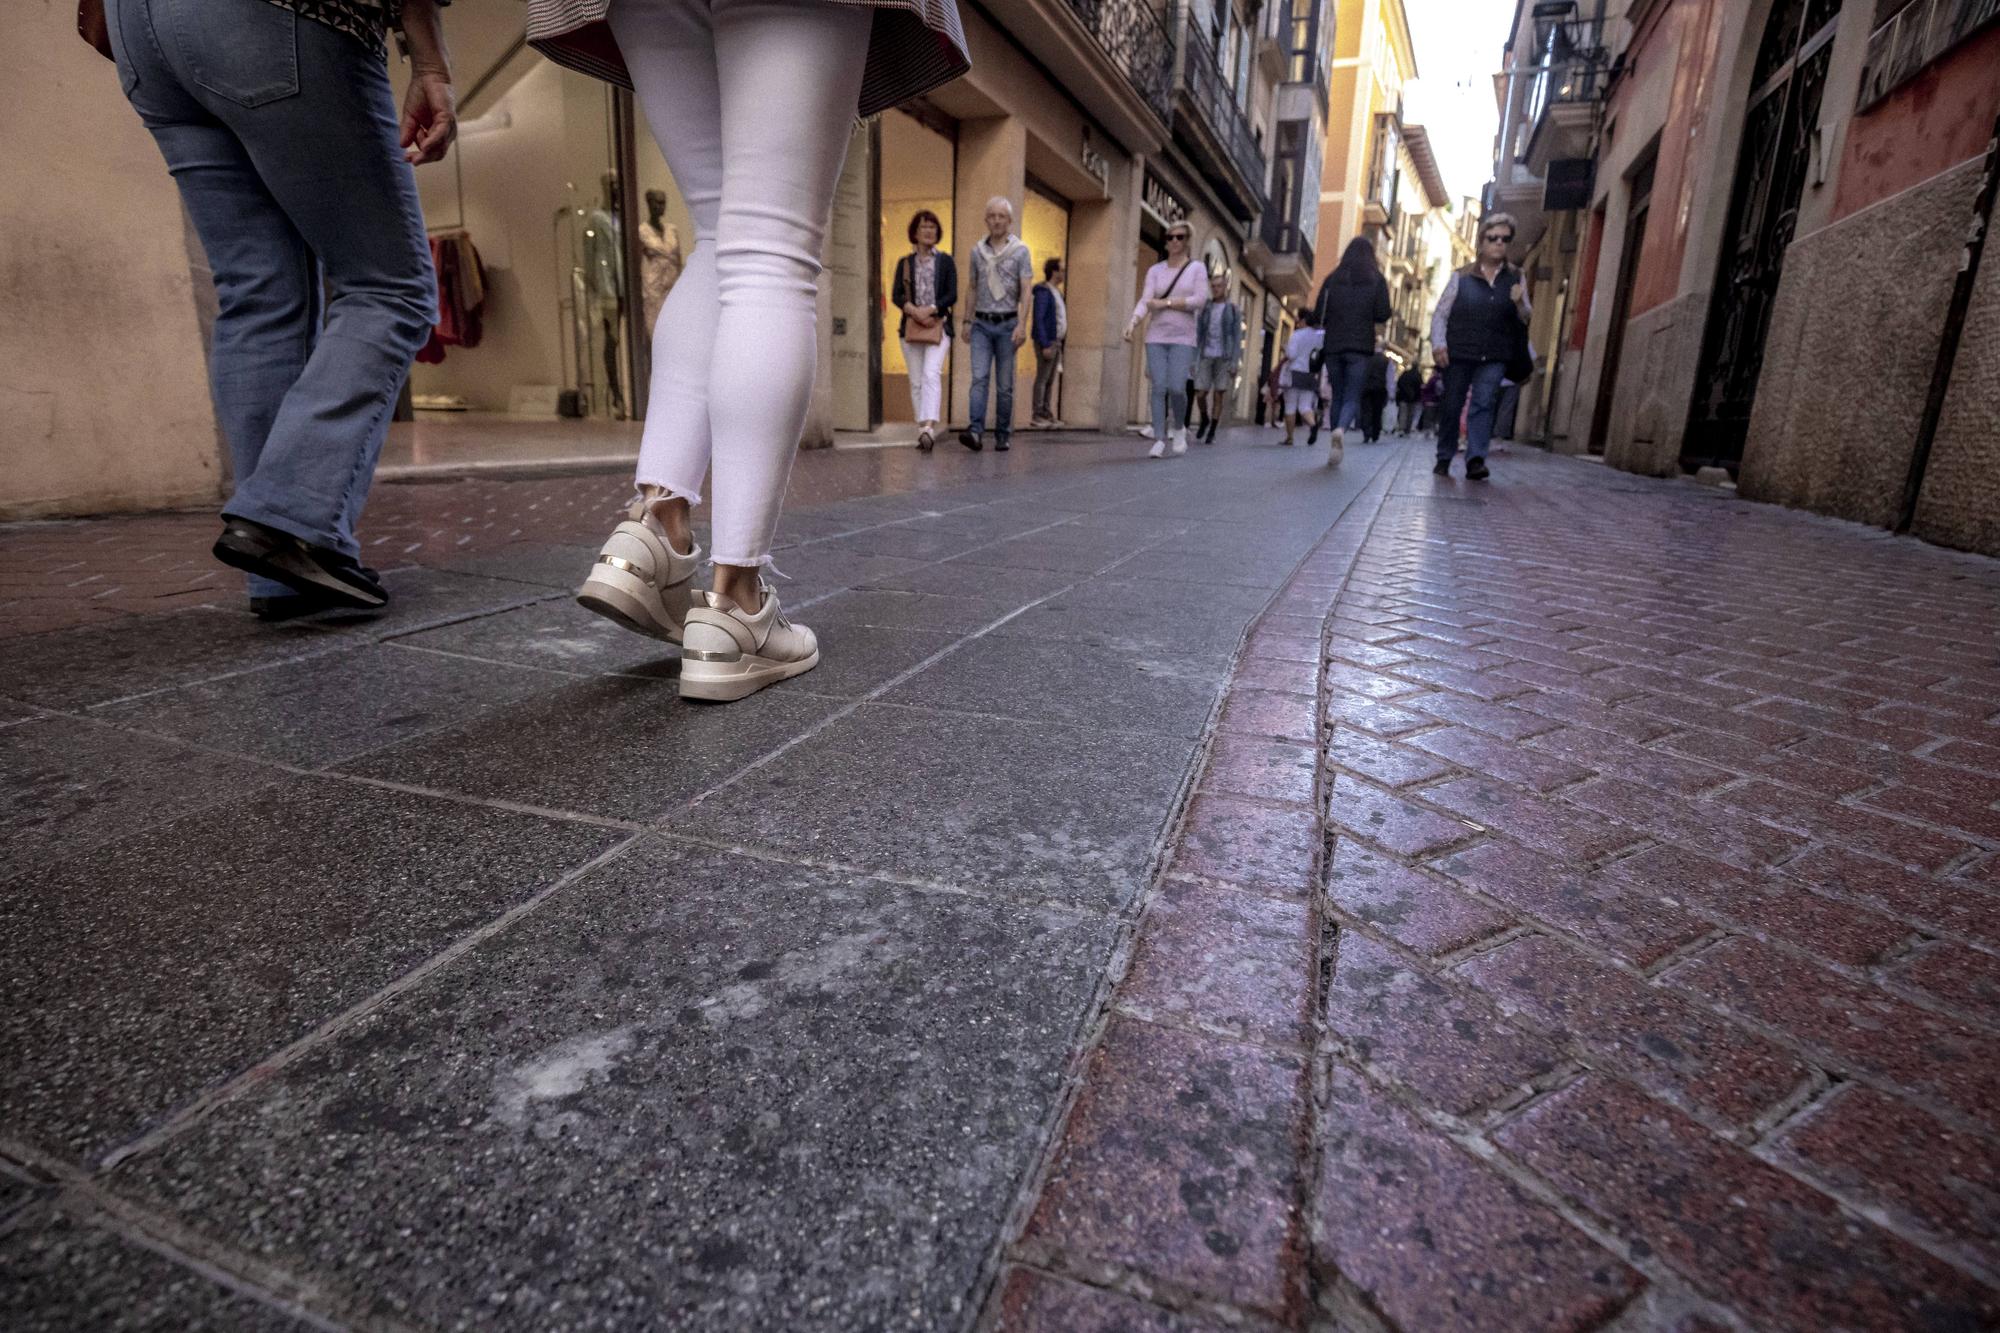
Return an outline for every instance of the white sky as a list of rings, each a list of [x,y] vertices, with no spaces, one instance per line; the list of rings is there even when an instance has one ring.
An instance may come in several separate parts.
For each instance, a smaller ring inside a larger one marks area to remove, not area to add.
[[[1515,7],[1514,0],[1405,0],[1420,79],[1405,87],[1405,118],[1425,127],[1452,202],[1465,195],[1477,196],[1491,174],[1493,139],[1499,124],[1492,77],[1502,66],[1502,52]]]

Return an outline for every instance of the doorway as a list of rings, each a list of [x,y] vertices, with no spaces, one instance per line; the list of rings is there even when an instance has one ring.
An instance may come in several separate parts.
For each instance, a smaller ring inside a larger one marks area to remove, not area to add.
[[[1681,458],[1683,470],[1720,465],[1734,474],[1740,465],[1786,251],[1795,232],[1803,187],[1808,173],[1842,0],[1778,0],[1767,23],[1756,57],[1722,253],[1711,301]]]
[[[910,221],[919,210],[929,210],[942,221],[941,248],[949,248],[954,224],[952,205],[955,191],[956,123],[921,108],[888,111],[880,118],[879,269],[875,279],[882,310],[879,349],[880,419],[888,424],[914,422],[907,363],[899,336],[899,314],[887,305],[897,263],[913,249],[909,236]],[[952,378],[948,364],[942,376],[942,419],[951,420]],[[956,256],[960,284],[967,282],[968,257]]]
[[[1657,155],[1653,155],[1631,179],[1631,193],[1617,277],[1587,447],[1590,455],[1604,455],[1617,385],[1626,323],[1629,317],[1631,298],[1646,233]]]
[[[1042,281],[1046,260],[1060,257],[1067,264],[1072,202],[1030,175],[1026,182],[1019,233],[1028,246],[1034,262],[1034,279]],[[1017,417],[1032,411],[1032,389],[1037,373],[1036,356],[1031,337],[1017,353],[1016,383],[1029,391],[1016,393]],[[1050,408],[1055,417],[1061,418],[1061,377],[1060,364],[1050,394]]]

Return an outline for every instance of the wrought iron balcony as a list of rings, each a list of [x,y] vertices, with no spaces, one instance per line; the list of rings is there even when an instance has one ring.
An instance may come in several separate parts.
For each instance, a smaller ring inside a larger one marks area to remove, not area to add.
[[[1273,257],[1296,256],[1309,274],[1312,270],[1314,259],[1313,245],[1307,235],[1307,229],[1295,210],[1288,213],[1274,207],[1265,209],[1259,220],[1259,238],[1266,252]]]
[[[1548,25],[1540,37],[1539,62],[1522,75],[1527,85],[1511,148],[1516,162],[1544,162],[1551,156],[1570,156],[1571,144],[1552,145],[1541,141],[1580,127],[1586,135],[1596,105],[1604,97],[1614,65],[1601,23],[1575,20]]]
[[[1066,0],[1117,69],[1165,123],[1172,119],[1173,46],[1170,29],[1160,15],[1144,0]]]
[[[1237,179],[1225,183],[1240,205],[1245,221],[1262,206],[1266,172],[1265,156],[1226,79],[1212,44],[1192,18],[1183,27],[1182,72],[1177,110],[1193,113],[1182,119],[1192,119],[1219,147],[1222,166]]]

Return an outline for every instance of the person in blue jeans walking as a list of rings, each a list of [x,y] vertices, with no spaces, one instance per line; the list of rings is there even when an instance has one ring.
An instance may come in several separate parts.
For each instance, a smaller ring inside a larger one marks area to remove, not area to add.
[[[1016,355],[1027,339],[1031,321],[1033,269],[1029,247],[1012,230],[1015,209],[1004,195],[988,200],[984,217],[988,234],[973,247],[971,258],[970,311],[964,332],[971,349],[970,422],[958,439],[968,450],[982,450],[990,379],[995,403],[994,430],[996,452],[1008,450],[1012,426]]]
[[[1459,443],[1461,411],[1465,417],[1468,480],[1485,480],[1490,474],[1486,460],[1507,360],[1518,330],[1529,323],[1532,312],[1522,272],[1507,261],[1507,251],[1515,236],[1514,218],[1501,212],[1483,218],[1476,261],[1451,276],[1432,317],[1433,358],[1445,370],[1434,475],[1448,476]]]
[[[1332,426],[1328,466],[1337,466],[1343,459],[1346,433],[1359,424],[1372,359],[1379,343],[1378,332],[1392,314],[1389,291],[1378,262],[1373,241],[1358,236],[1349,242],[1338,265],[1322,284],[1315,305],[1324,337],[1322,362],[1330,382],[1329,411]]]
[[[438,316],[435,277],[411,167],[442,158],[455,133],[456,104],[435,0],[106,0],[107,24],[123,90],[163,154],[209,262],[219,303],[210,358],[212,395],[235,475],[215,556],[249,574],[253,609],[269,620],[334,607],[378,609],[389,599],[377,575],[361,564],[354,530],[404,377]],[[413,78],[399,119],[385,65],[384,29],[400,25],[412,54]]]

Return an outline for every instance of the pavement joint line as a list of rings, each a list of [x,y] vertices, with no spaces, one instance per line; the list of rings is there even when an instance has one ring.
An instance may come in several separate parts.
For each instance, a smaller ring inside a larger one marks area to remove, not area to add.
[[[568,823],[631,832],[649,832],[652,826],[645,822],[598,815],[592,813],[504,800],[332,769],[308,772],[307,776],[332,779],[357,786],[396,792],[449,802],[455,804]]]
[[[1570,1226],[1645,1278],[1649,1286],[1656,1286],[1690,1304],[1718,1324],[1741,1333],[1767,1333],[1745,1323],[1734,1311],[1705,1295],[1676,1269],[1664,1264],[1650,1246],[1634,1246],[1603,1219],[1579,1205],[1536,1172],[1505,1153],[1482,1132],[1470,1129],[1463,1122],[1397,1095],[1398,1090],[1362,1068],[1339,1061],[1380,1094],[1400,1106],[1535,1201],[1547,1207]],[[1535,1104],[1557,1094],[1555,1088],[1517,1109],[1516,1118]],[[1635,1303],[1642,1293],[1634,1292]]]
[[[1159,739],[1192,740],[1197,738],[1184,732],[1160,730],[1137,726],[1107,726],[956,707],[927,701],[922,703],[870,698],[859,701],[878,708],[1029,725],[1111,736],[1140,737]],[[855,698],[851,696],[816,693],[809,690],[793,691],[832,703]],[[939,659],[946,657],[967,645],[962,640],[939,650]],[[927,659],[923,667],[936,664],[936,659]],[[901,683],[903,677],[891,682],[891,686]],[[1226,679],[1217,684],[1218,694]]]
[[[1128,905],[1107,963],[1098,981],[1066,1064],[1062,1086],[1044,1118],[1040,1149],[1027,1167],[969,1303],[975,1309],[990,1307],[1000,1272],[1025,1252],[1024,1229],[1046,1189],[1080,1095],[1116,1011],[1117,998],[1128,976],[1140,922],[1145,918],[1165,881],[1193,796],[1205,771],[1217,737],[1222,708],[1229,691],[1219,692],[1176,795],[1170,803],[1164,833],[1154,853],[1142,892]],[[1249,617],[1231,655],[1228,678],[1231,682],[1244,659],[1250,639],[1297,572],[1322,551],[1354,505],[1364,498],[1384,470],[1394,470],[1392,455],[1359,487],[1304,552],[1259,611]],[[1303,1078],[1309,1080],[1312,1056],[1307,1053]],[[1148,1283],[1171,1286],[1170,1282],[1147,1275]],[[1295,1213],[1303,1226],[1307,1213],[1301,1208]],[[1315,810],[1320,804],[1316,785]]]
[[[1114,996],[1110,1011],[1113,1015],[1151,1027],[1278,1054],[1304,1062],[1312,1057],[1310,1041],[1288,1041],[1276,1040],[1243,1030],[1205,1022],[1187,1016],[1168,1013],[1145,1006],[1136,1007]]]
[[[613,861],[650,836],[643,831],[634,831],[582,864],[567,870],[530,896],[462,936],[406,972],[235,1075],[209,1087],[153,1129],[114,1148],[100,1157],[97,1165],[100,1176],[113,1174],[125,1163],[156,1150],[202,1123],[210,1114],[278,1076],[301,1057],[340,1037],[357,1023],[419,985],[489,939],[499,935],[566,888]]]
[[[1040,1241],[1027,1242],[1006,1261],[1006,1266],[1034,1271],[1101,1292],[1132,1299],[1170,1314],[1213,1320],[1228,1328],[1270,1333],[1296,1328],[1259,1311],[1217,1300],[1171,1280],[1114,1261],[1087,1257],[1056,1249]],[[974,1326],[991,1333],[999,1327],[999,1310],[992,1310]]]
[[[1081,921],[1099,921],[1117,918],[1120,909],[1094,909],[1059,900],[1028,896],[874,869],[864,864],[793,855],[779,849],[752,843],[742,843],[676,832],[663,821],[647,829],[655,840],[707,849],[775,865],[784,865],[876,881],[919,892],[983,902],[1011,908],[1054,913]]]
[[[351,1325],[324,1317],[313,1306],[325,1302],[319,1285],[298,1278],[272,1264],[233,1251],[175,1219],[167,1218],[93,1187],[88,1181],[69,1184],[52,1204],[53,1210],[80,1224],[102,1230],[201,1277],[238,1296],[323,1333],[348,1333]],[[369,1326],[384,1333],[403,1327],[372,1319]]]
[[[1041,597],[1032,600],[985,625],[954,640],[910,667],[880,683],[870,690],[722,779],[685,803],[691,806],[707,800],[866,706],[879,700],[884,694],[931,667],[965,644],[984,637],[1034,608],[1072,591],[1086,581],[1101,576],[1102,570],[1077,576],[1072,582]]]

